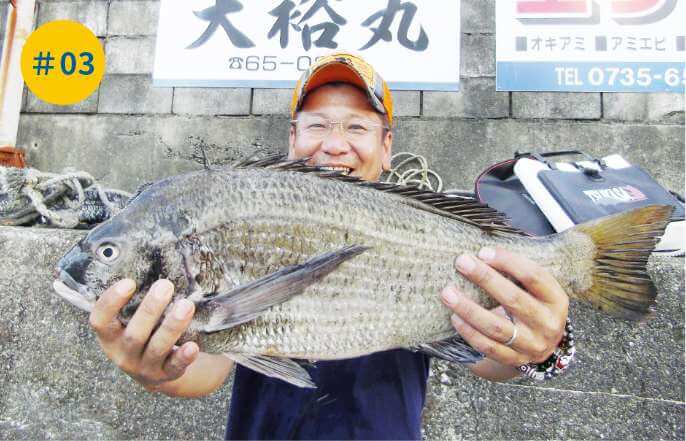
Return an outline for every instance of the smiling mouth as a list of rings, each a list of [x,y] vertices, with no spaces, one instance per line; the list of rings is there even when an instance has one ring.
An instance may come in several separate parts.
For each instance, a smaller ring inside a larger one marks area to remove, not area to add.
[[[350,168],[346,167],[320,166],[322,170],[338,172],[346,176],[350,174],[353,170]]]

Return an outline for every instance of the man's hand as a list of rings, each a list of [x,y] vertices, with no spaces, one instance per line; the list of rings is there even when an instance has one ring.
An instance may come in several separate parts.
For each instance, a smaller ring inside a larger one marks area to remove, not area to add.
[[[182,377],[187,367],[198,357],[199,349],[196,343],[188,342],[179,347],[175,347],[175,343],[190,324],[194,313],[194,303],[185,299],[176,302],[157,329],[156,326],[172,298],[174,287],[168,280],[159,280],[154,283],[126,327],[121,324],[117,317],[120,311],[129,301],[136,289],[135,282],[129,279],[123,279],[107,289],[97,301],[90,316],[90,324],[95,331],[100,345],[106,356],[125,372],[146,388],[152,391],[162,384]]]
[[[562,337],[568,312],[568,296],[549,272],[529,259],[502,249],[483,248],[478,254],[478,258],[462,254],[455,262],[457,270],[500,303],[501,307],[491,310],[486,310],[463,294],[452,284],[445,287],[441,293],[444,302],[454,313],[451,319],[455,328],[464,339],[491,360],[506,366],[515,367],[532,362],[542,362],[550,356]],[[485,370],[473,369],[479,375],[495,379],[515,376],[515,370],[509,369],[509,374],[494,374],[492,361],[490,368]],[[504,344],[512,338],[515,324],[517,328],[517,337],[509,348]],[[501,274],[501,272],[510,276],[521,283],[523,289]],[[508,320],[505,310],[509,312],[515,323]]]

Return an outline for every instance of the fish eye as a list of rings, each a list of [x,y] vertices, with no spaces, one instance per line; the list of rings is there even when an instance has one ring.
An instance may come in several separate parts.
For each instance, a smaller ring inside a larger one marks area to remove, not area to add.
[[[102,262],[106,263],[110,263],[115,261],[119,256],[119,248],[115,244],[109,243],[102,243],[98,248],[96,252],[97,256]]]

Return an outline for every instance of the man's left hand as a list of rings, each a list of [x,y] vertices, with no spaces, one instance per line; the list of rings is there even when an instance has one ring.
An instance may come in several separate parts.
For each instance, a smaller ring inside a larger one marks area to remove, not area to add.
[[[462,254],[455,260],[456,270],[480,287],[502,306],[488,311],[466,296],[453,284],[446,286],[441,293],[443,301],[454,313],[451,318],[454,327],[465,340],[488,358],[501,364],[514,367],[533,362],[539,363],[547,359],[557,346],[564,332],[569,300],[565,292],[553,276],[541,266],[526,258],[503,249],[483,248],[476,257]],[[504,345],[514,336],[514,326],[517,326],[517,336],[510,346]],[[522,284],[524,290],[503,275],[508,275]],[[507,317],[506,311],[510,314],[512,321]]]

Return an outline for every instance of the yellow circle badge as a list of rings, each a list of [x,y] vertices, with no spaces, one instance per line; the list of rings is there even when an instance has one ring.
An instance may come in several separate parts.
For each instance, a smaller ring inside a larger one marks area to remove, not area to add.
[[[101,44],[95,35],[83,24],[68,20],[59,20],[46,23],[34,31],[27,40],[23,48],[21,58],[21,69],[24,80],[30,90],[40,99],[52,104],[67,105],[76,103],[86,98],[96,90],[104,73],[105,55]]]

